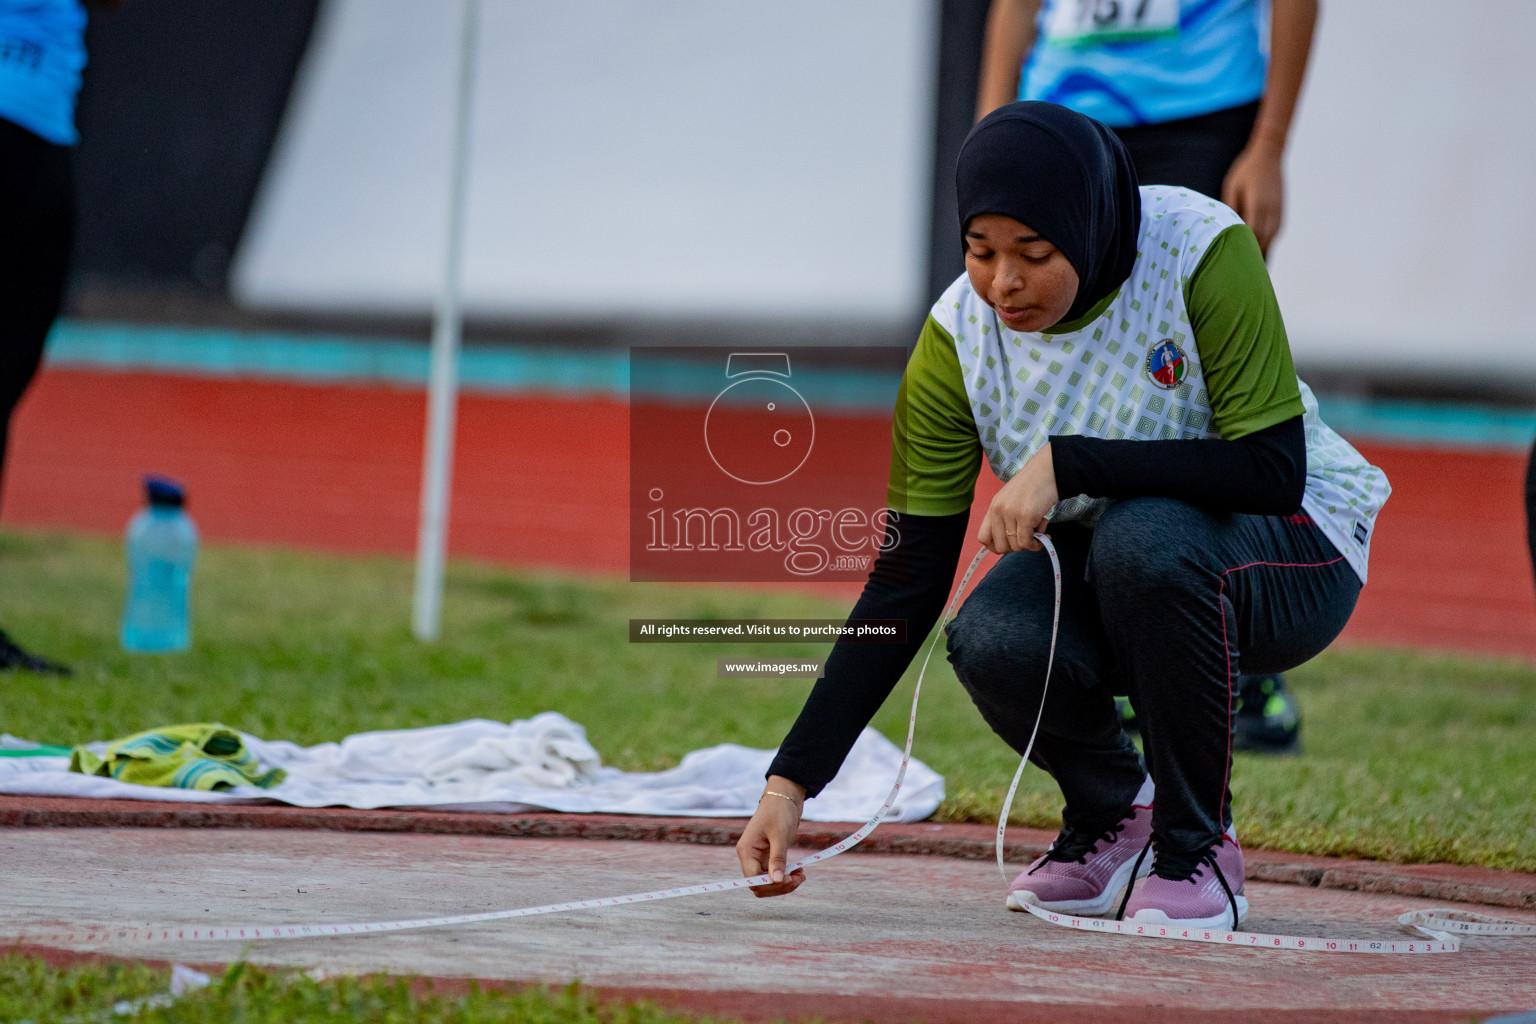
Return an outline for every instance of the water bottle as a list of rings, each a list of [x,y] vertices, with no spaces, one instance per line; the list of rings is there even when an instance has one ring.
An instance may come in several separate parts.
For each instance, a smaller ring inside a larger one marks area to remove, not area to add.
[[[190,582],[198,544],[198,531],[184,509],[185,491],[172,480],[156,477],[145,478],[147,506],[135,514],[127,529],[128,591],[120,639],[125,650],[140,652],[184,651],[190,647]]]

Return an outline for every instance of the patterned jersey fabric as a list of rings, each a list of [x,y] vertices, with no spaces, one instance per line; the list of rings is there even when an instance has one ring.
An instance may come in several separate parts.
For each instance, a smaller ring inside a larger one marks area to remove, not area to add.
[[[934,418],[922,405],[949,400],[962,390],[972,418],[969,445],[979,444],[995,475],[1006,481],[1055,434],[1155,440],[1240,437],[1301,414],[1305,429],[1308,464],[1303,507],[1365,581],[1371,527],[1390,490],[1385,477],[1321,420],[1314,395],[1296,378],[1277,315],[1269,329],[1253,333],[1246,348],[1223,336],[1197,337],[1191,323],[1202,323],[1203,310],[1187,308],[1191,278],[1224,233],[1242,223],[1228,207],[1197,193],[1175,187],[1143,186],[1141,243],[1132,275],[1119,290],[1069,329],[1021,334],[1005,328],[962,274],[932,308],[930,326],[953,344],[959,389],[915,385],[922,377],[909,367],[905,414],[898,417],[898,442],[910,491],[921,492],[925,463],[912,435],[913,424],[944,423],[942,430],[956,431],[955,420]],[[1108,503],[1091,495],[1066,496],[1053,512],[1054,520],[1095,520]]]

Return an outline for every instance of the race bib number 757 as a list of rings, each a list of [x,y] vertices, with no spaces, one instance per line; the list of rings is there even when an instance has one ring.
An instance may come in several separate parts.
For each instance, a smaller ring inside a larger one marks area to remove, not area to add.
[[[1044,43],[1063,46],[1090,46],[1108,42],[1140,41],[1177,35],[1179,22],[1179,0],[1052,0],[1045,20]]]

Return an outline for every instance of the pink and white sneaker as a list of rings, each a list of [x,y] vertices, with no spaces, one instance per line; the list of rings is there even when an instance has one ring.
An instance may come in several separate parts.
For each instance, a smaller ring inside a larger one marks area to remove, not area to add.
[[[1248,913],[1248,902],[1243,894],[1244,862],[1240,846],[1233,836],[1224,834],[1219,842],[1207,850],[1192,855],[1166,855],[1159,851],[1150,877],[1127,896],[1121,915],[1127,920],[1192,927],[1236,930]]]
[[[1090,835],[1065,828],[1047,852],[1012,881],[1006,904],[1009,910],[1022,911],[1026,904],[1057,912],[1101,916],[1113,908],[1115,897],[1138,868],[1137,858],[1145,849],[1151,834],[1152,806],[1138,804],[1132,807],[1130,815],[1100,834]],[[1140,864],[1140,876],[1150,872],[1151,864]]]

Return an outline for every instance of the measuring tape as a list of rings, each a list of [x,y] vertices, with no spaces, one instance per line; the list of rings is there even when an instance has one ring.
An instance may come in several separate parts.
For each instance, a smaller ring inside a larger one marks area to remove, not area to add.
[[[460,925],[649,902],[746,888],[772,883],[770,874],[738,877],[650,892],[490,912],[405,920],[331,924],[245,925],[191,927],[180,925],[144,927],[115,926],[37,933],[5,938],[4,942],[46,945],[112,942],[156,943],[170,941],[234,941],[301,938],[328,935],[359,935]],[[874,831],[892,808],[902,786],[911,755],[922,680],[936,644],[936,637],[924,660],[914,692],[902,760],[888,797],[874,816],[860,828],[836,844],[787,866],[786,873],[824,861],[850,850]],[[982,548],[968,568],[940,621],[940,633],[987,551]]]
[[[360,935],[445,927],[635,904],[749,888],[773,882],[768,873],[635,894],[598,898],[497,911],[413,919],[342,924],[305,924],[202,926],[170,925],[135,927],[115,926],[30,933],[0,938],[4,944],[68,945],[87,943],[140,943],[274,940],[339,935]],[[1519,924],[1477,914],[1445,910],[1414,911],[1398,917],[1401,924],[1421,931],[1427,938],[1404,942],[1286,936],[1198,929],[1059,914],[1025,904],[1024,910],[1051,924],[1084,931],[1261,948],[1278,948],[1322,952],[1394,953],[1455,952],[1460,946],[1450,933],[1515,936],[1536,935],[1536,925]],[[922,682],[939,637],[987,551],[984,547],[974,557],[945,609],[921,667],[912,700],[902,761],[886,801],[867,823],[836,844],[786,866],[786,873],[828,860],[850,850],[872,833],[895,805],[910,759]],[[1046,685],[1053,665],[1062,599],[1060,559],[1048,535],[1036,533],[1051,560],[1055,578],[1055,602]],[[1008,814],[1043,715],[1045,693],[1043,687],[1040,709],[1023,758],[1010,786],[998,828],[998,864],[1002,867],[1002,845]]]
[[[1289,936],[1254,932],[1188,928],[1175,924],[1157,924],[1135,921],[1080,917],[1048,911],[1023,903],[1022,909],[1051,924],[1082,931],[1219,944],[1237,947],[1298,950],[1311,952],[1399,954],[1445,953],[1459,951],[1459,943],[1449,932],[1472,935],[1536,936],[1536,925],[1520,924],[1478,914],[1440,909],[1412,911],[1398,916],[1398,924],[1417,931],[1426,937],[1415,940],[1379,940]]]
[[[1412,941],[1319,938],[1201,928],[1073,915],[1051,911],[1022,902],[1020,908],[1048,923],[1075,930],[1256,948],[1352,953],[1424,953],[1457,952],[1460,944],[1448,932],[1485,935],[1536,935],[1536,925],[1519,924],[1481,915],[1447,910],[1412,911],[1399,916],[1399,924],[1424,936]],[[1039,709],[1024,754],[1009,786],[997,828],[995,844],[996,862],[1005,885],[1011,880],[1004,859],[1005,835],[1010,812],[1042,719],[1054,658],[1061,610],[1062,586],[1060,562],[1053,544],[1045,534],[1036,533],[1051,559],[1055,585],[1055,600],[1050,647]],[[972,563],[972,570],[985,553],[985,548]]]

